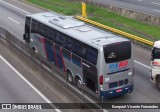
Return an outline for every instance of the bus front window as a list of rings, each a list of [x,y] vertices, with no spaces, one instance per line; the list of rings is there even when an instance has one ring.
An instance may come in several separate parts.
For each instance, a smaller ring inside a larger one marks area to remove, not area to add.
[[[158,48],[154,48],[152,52],[152,58],[155,59],[160,59],[160,49]]]

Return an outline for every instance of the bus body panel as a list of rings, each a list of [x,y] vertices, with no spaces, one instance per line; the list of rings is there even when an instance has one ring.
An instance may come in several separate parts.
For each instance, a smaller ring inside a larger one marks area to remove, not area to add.
[[[98,92],[98,75],[97,67],[81,58],[78,56],[65,49],[61,48],[60,46],[56,45],[52,42],[48,41],[44,36],[42,39],[42,36],[36,34],[32,34],[31,37],[33,39],[34,39],[32,43],[30,43],[30,46],[35,46],[38,53],[39,51],[40,55],[44,56],[48,61],[52,63],[60,69],[64,71],[69,70],[72,72],[73,77],[79,76],[80,80],[81,78],[83,82],[86,87],[90,89],[95,93]],[[40,39],[42,40],[41,43],[41,45],[39,41]],[[85,74],[85,76],[82,75]],[[75,78],[74,81],[75,83]]]
[[[30,47],[34,49],[35,49],[35,51],[45,58],[46,58],[47,54],[46,56],[46,52],[44,48],[45,48],[44,44],[45,46],[44,41],[45,43],[44,38],[44,37],[38,34],[32,33],[31,32],[30,39],[31,37],[30,41],[31,40],[29,44]]]
[[[74,77],[79,74],[81,77],[82,79],[82,75],[81,58],[75,55],[64,49],[62,50],[60,46],[56,45],[52,42],[49,41],[42,36],[41,36],[38,34],[31,34],[31,40],[34,40],[29,44],[31,48],[36,47],[37,52],[42,56],[59,68],[64,71],[68,70],[67,69],[71,71],[73,76]],[[71,56],[66,56],[69,55]]]

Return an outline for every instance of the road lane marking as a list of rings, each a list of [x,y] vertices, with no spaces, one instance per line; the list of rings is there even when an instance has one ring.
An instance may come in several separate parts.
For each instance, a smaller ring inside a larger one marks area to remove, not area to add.
[[[21,24],[19,22],[10,17],[7,18],[18,24]]]
[[[160,3],[152,2],[151,3],[156,5],[160,5]]]
[[[152,11],[159,12],[160,14],[160,10],[151,9],[154,10]]]
[[[28,13],[26,14],[31,14],[31,13],[24,10],[13,5],[6,2],[2,0],[0,0],[0,2],[1,2],[10,6],[22,11],[23,12]]]
[[[142,63],[135,60],[133,61],[149,69],[150,69],[152,68]]]
[[[140,1],[140,2],[144,0],[138,0],[136,1]]]
[[[0,35],[4,38],[7,38],[1,33]]]
[[[20,73],[8,62],[5,58],[0,55],[0,59],[2,59],[14,72],[25,81],[28,85],[40,95],[47,103],[53,103],[45,96],[33,85]],[[58,109],[53,109],[56,110],[58,112],[62,112]]]

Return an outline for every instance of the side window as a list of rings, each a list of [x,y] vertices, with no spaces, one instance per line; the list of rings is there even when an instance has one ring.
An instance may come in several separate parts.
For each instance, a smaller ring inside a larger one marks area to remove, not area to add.
[[[46,34],[48,39],[55,42],[56,35],[56,31],[53,29],[49,27],[47,27],[46,30]]]
[[[76,40],[72,40],[72,49],[73,53],[74,53],[83,58],[87,57],[86,56],[86,54],[87,50],[86,45],[81,42]]]
[[[82,47],[81,49],[81,43],[77,41],[76,44],[76,50],[75,51],[77,55],[81,56],[81,51]]]
[[[25,32],[24,39],[26,43],[29,43],[30,41],[30,30],[31,18],[30,17],[26,17],[25,24]]]
[[[68,51],[64,49],[62,49],[63,56],[70,61],[71,61],[71,53]]]
[[[65,47],[66,43],[66,36],[63,34],[59,32],[57,32],[56,39],[56,43],[62,46],[63,47]]]
[[[160,59],[160,49],[156,48],[154,48],[152,52],[153,56],[153,58],[158,59]]]
[[[95,49],[89,46],[87,47],[86,60],[87,60],[93,64],[96,65],[97,61],[98,54],[98,50]]]
[[[46,37],[46,26],[40,23],[39,22],[39,27],[38,28],[39,34],[40,34]]]
[[[87,49],[86,45],[82,43],[80,45],[80,52],[79,52],[81,57],[85,58],[86,57]]]
[[[38,33],[38,29],[39,25],[38,27],[38,22],[34,20],[32,20],[31,28],[31,32],[34,33]]]
[[[66,35],[62,35],[61,39],[61,43],[62,47],[66,47],[66,43],[67,37]]]
[[[79,56],[84,57],[86,53],[85,45],[81,42],[77,42],[76,45],[76,52]]]
[[[73,54],[72,55],[72,62],[80,67],[81,67],[81,58]]]
[[[76,50],[77,44],[76,46],[77,42],[75,39],[72,39],[72,48],[71,49],[73,53],[77,54]]]
[[[70,52],[72,49],[72,38],[68,37],[66,39],[66,44],[65,48],[69,50]]]

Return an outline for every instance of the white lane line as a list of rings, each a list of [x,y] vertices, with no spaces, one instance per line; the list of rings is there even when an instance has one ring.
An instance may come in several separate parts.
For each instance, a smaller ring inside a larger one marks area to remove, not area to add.
[[[144,0],[138,0],[136,1],[140,1],[140,2]]]
[[[160,10],[151,9],[154,10],[152,11],[159,12],[160,14]]]
[[[26,14],[31,14],[31,13],[24,10],[13,5],[6,2],[2,0],[0,0],[0,2],[1,2],[10,6],[22,11],[23,12],[28,13]]]
[[[0,35],[4,38],[7,38],[1,33]]]
[[[150,69],[152,68],[142,63],[135,60],[133,61],[149,69]]]
[[[21,24],[19,22],[10,17],[7,18],[18,24]]]
[[[152,2],[151,3],[156,5],[160,5],[160,3]]]
[[[0,59],[2,59],[14,72],[20,77],[33,89],[44,99],[47,103],[53,103],[45,96],[33,85],[20,73],[8,62],[5,58],[0,55]],[[54,109],[58,112],[62,112],[58,109]]]

